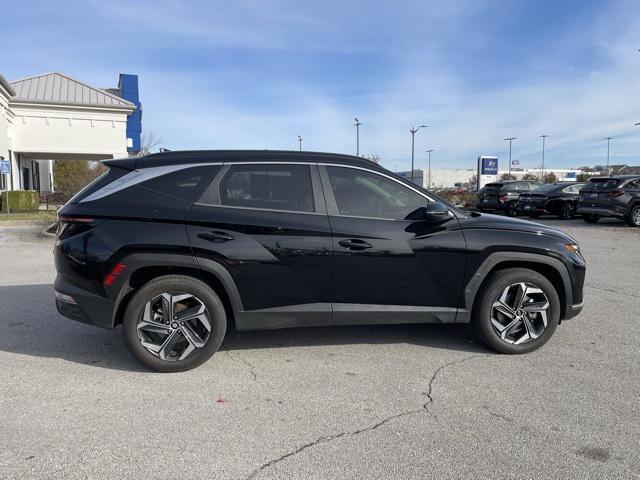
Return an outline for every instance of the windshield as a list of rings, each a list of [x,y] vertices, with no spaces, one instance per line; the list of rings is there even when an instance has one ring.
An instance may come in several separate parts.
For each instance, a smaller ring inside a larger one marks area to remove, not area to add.
[[[604,178],[602,179],[591,179],[583,188],[583,190],[608,190],[617,188],[621,180],[608,178]]]

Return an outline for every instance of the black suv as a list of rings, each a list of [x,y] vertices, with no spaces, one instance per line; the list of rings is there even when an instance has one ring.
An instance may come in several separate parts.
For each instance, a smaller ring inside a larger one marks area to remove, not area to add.
[[[593,178],[582,188],[577,207],[578,214],[582,214],[584,220],[589,223],[595,223],[602,217],[615,217],[623,219],[631,226],[640,227],[640,176],[636,175]]]
[[[576,206],[581,188],[584,186],[584,183],[577,183],[557,182],[559,183],[546,184],[529,193],[524,193],[520,194],[516,207],[517,214],[527,214],[534,218],[544,214],[553,214],[558,216],[563,219],[569,219],[573,218],[576,212]]]
[[[540,187],[539,183],[527,181],[502,181],[487,184],[478,191],[477,198],[477,209],[482,212],[487,211],[501,211],[510,216],[516,216],[517,212],[516,205],[521,194],[533,191]]]
[[[161,371],[180,371],[202,364],[219,348],[227,330],[252,330],[310,326],[409,323],[472,323],[483,341],[491,348],[504,353],[524,353],[536,349],[549,339],[561,319],[569,319],[581,312],[585,263],[575,240],[559,230],[525,221],[461,211],[378,165],[356,157],[333,154],[267,151],[164,152],[141,158],[105,161],[108,172],[85,188],[60,210],[55,256],[56,269],[55,292],[58,311],[69,318],[111,329],[121,323],[127,346],[142,363]]]

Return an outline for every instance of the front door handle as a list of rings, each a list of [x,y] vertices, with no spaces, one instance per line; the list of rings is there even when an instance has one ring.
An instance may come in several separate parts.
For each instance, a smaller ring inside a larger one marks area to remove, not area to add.
[[[200,232],[196,234],[201,239],[217,243],[223,243],[234,239],[233,235],[220,231],[208,231],[206,232]]]
[[[365,241],[360,239],[349,239],[345,240],[338,241],[339,245],[350,250],[355,251],[364,250],[372,247],[372,245]]]

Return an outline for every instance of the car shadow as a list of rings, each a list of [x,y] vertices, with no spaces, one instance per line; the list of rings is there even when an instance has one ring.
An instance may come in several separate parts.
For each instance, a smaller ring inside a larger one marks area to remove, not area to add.
[[[0,304],[3,314],[0,320],[0,351],[31,356],[60,359],[89,366],[119,370],[146,372],[151,371],[138,363],[127,350],[120,328],[113,331],[87,325],[64,318],[56,311],[51,283],[38,285],[0,286]],[[471,330],[467,325],[435,324],[409,325],[344,326],[304,328],[230,333],[226,338],[221,349],[230,351],[249,350],[267,348],[366,344],[371,345],[398,344],[406,343],[433,348],[471,352],[488,352],[485,348],[474,340]]]

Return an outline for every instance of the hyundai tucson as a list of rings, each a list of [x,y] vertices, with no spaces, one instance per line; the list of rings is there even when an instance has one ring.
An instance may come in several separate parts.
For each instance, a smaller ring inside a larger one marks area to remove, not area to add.
[[[104,161],[108,171],[77,194],[60,211],[55,254],[57,277],[54,284],[57,309],[65,317],[111,330],[121,324],[126,344],[137,360],[157,371],[184,371],[206,362],[219,348],[227,331],[319,326],[412,323],[471,323],[482,341],[496,352],[517,354],[533,351],[549,340],[560,321],[574,317],[582,310],[585,261],[575,240],[560,230],[522,220],[459,210],[429,192],[367,160],[345,155],[299,152],[257,151],[162,152],[139,158]]]

